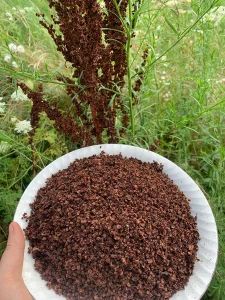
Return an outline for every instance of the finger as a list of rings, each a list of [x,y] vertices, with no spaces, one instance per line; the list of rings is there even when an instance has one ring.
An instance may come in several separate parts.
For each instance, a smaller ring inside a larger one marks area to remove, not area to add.
[[[6,276],[8,276],[16,278],[20,278],[22,275],[22,271],[24,255],[25,240],[23,232],[21,228],[16,222],[12,222],[9,227],[9,235],[6,249],[2,257],[0,264],[0,272]]]

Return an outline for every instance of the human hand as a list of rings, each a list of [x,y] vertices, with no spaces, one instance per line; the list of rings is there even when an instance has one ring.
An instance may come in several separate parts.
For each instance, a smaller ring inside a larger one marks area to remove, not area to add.
[[[22,276],[22,271],[24,255],[25,240],[23,232],[19,225],[15,222],[12,222],[9,227],[9,235],[6,249],[1,259],[0,264],[0,300],[31,300],[33,299],[31,295],[27,289],[24,283]]]

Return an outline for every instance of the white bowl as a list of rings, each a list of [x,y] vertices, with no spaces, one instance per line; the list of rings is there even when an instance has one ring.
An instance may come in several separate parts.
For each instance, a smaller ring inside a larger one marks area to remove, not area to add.
[[[197,216],[197,222],[198,230],[200,235],[199,248],[197,255],[198,259],[195,264],[193,273],[184,289],[173,295],[172,300],[195,300],[200,299],[206,291],[209,285],[216,267],[218,252],[218,239],[216,223],[211,209],[204,195],[196,183],[182,169],[172,162],[165,158],[153,152],[140,148],[132,146],[115,144],[107,144],[83,148],[67,154],[57,159],[46,167],[34,178],[25,191],[19,202],[14,218],[14,220],[20,224],[23,229],[26,228],[27,223],[21,219],[24,212],[30,214],[30,208],[29,204],[33,202],[39,189],[45,185],[47,179],[60,170],[67,168],[74,160],[99,154],[103,151],[108,154],[114,155],[120,153],[124,156],[137,158],[144,162],[151,162],[155,161],[162,164],[164,173],[166,173],[191,201],[190,202],[191,209],[193,216]],[[24,259],[23,277],[30,292],[36,300],[61,300],[66,298],[58,295],[54,291],[47,288],[45,280],[42,280],[40,274],[34,268],[34,261],[31,255],[27,253],[28,245],[28,240],[26,244]]]

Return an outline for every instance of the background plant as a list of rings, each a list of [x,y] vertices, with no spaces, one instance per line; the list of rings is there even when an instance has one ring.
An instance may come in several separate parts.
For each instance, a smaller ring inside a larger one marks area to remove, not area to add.
[[[224,32],[225,24],[224,12],[225,2],[208,0],[204,1],[134,1],[130,4],[139,5],[131,17],[127,14],[123,21],[124,30],[130,34],[132,47],[126,53],[129,60],[128,69],[130,76],[126,77],[124,89],[113,88],[114,95],[120,95],[131,122],[124,134],[119,136],[119,142],[132,144],[156,151],[174,161],[184,169],[196,180],[207,195],[216,217],[220,239],[220,255],[215,277],[205,297],[207,299],[225,299],[225,204],[224,200],[225,150],[224,142],[225,130],[224,90],[225,78]],[[0,69],[0,144],[0,221],[1,228],[0,244],[3,250],[5,245],[7,224],[12,218],[16,204],[21,194],[36,173],[57,157],[80,145],[56,131],[54,121],[50,121],[43,112],[34,139],[32,148],[29,143],[29,138],[26,132],[30,130],[29,123],[18,123],[25,120],[29,122],[32,103],[23,96],[11,97],[17,87],[18,82],[22,82],[33,91],[38,91],[39,85],[43,86],[45,101],[51,105],[57,103],[58,110],[63,114],[70,112],[71,100],[65,91],[68,84],[64,81],[58,79],[59,73],[63,78],[72,77],[72,67],[65,60],[44,28],[40,26],[36,13],[44,13],[47,20],[51,19],[47,1],[2,0],[0,6],[1,10],[0,33],[1,38],[0,47],[1,58]],[[117,132],[122,128],[120,116],[115,120]],[[148,48],[148,57],[144,62],[142,55]],[[142,85],[136,92],[135,87],[139,79]],[[12,43],[16,45],[18,51],[12,52]],[[103,141],[107,138],[103,134]],[[16,127],[20,132],[15,131]]]

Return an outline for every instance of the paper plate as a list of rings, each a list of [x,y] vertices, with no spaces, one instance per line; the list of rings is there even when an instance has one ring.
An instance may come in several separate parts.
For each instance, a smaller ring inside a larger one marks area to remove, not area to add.
[[[26,228],[26,222],[21,219],[24,212],[30,214],[30,209],[29,204],[33,202],[39,189],[45,185],[47,179],[60,170],[67,168],[73,161],[77,159],[91,156],[95,154],[99,154],[103,151],[109,154],[113,155],[121,153],[122,156],[133,157],[145,162],[151,162],[156,161],[163,164],[163,170],[174,182],[186,196],[191,200],[190,204],[193,216],[197,216],[197,222],[198,230],[200,235],[199,248],[197,255],[198,259],[195,264],[193,273],[184,289],[173,295],[172,300],[196,300],[201,298],[207,289],[214,273],[216,265],[218,253],[218,238],[216,225],[214,217],[206,198],[196,183],[182,169],[172,162],[165,158],[153,152],[136,147],[126,145],[112,144],[107,144],[88,147],[76,150],[61,157],[56,160],[43,169],[32,181],[25,191],[18,205],[14,218],[14,220],[20,224],[23,229]],[[42,280],[40,275],[34,268],[34,259],[27,253],[28,245],[28,241],[26,241],[24,260],[23,276],[25,283],[29,290],[36,300],[61,300],[66,298],[56,294],[53,290],[47,289],[45,280]]]

